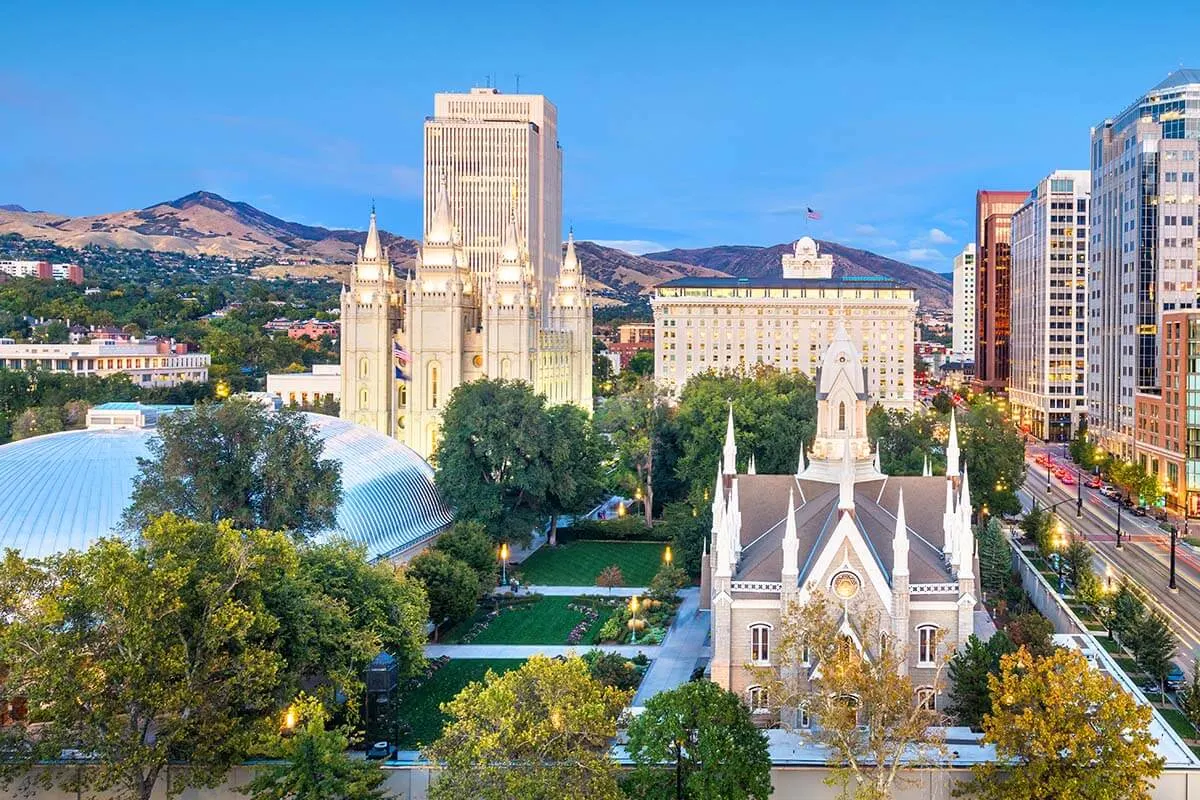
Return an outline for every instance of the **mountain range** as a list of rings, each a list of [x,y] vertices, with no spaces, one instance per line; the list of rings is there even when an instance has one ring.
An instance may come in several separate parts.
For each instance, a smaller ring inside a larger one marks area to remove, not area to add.
[[[194,255],[212,255],[260,261],[260,274],[328,278],[341,277],[365,238],[365,231],[305,225],[280,219],[243,202],[230,201],[214,193],[201,191],[142,209],[79,217],[28,211],[16,204],[0,205],[0,234],[16,234],[28,239],[44,239],[66,247],[97,247],[178,252]],[[631,302],[656,283],[682,276],[763,276],[777,273],[789,243],[766,247],[736,245],[650,253],[641,256],[582,240],[576,247],[585,272],[606,302]],[[830,242],[820,242],[822,251],[834,255],[835,275],[883,275],[914,286],[923,307],[946,308],[950,302],[950,283],[939,274],[866,251]],[[381,238],[398,268],[404,269],[414,263],[418,242],[381,230]]]

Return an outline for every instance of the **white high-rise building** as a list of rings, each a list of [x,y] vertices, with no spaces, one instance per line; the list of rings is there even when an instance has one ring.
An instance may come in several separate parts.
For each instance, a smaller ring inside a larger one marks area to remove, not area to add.
[[[549,291],[561,262],[562,224],[562,154],[557,135],[557,109],[545,96],[522,94],[506,95],[493,88],[472,88],[469,93],[436,93],[433,114],[424,124],[424,232],[434,223],[434,200],[442,176],[446,178],[450,217],[461,238],[461,245],[473,275],[488,277],[500,261],[503,239],[511,211],[515,206],[517,228],[541,292],[539,308],[549,308]]]
[[[953,309],[952,332],[952,351],[954,355],[974,359],[976,319],[976,246],[973,242],[966,245],[961,253],[956,256],[953,263]]]
[[[1200,136],[1200,69],[1177,69],[1116,116],[1091,128],[1091,196],[1089,264],[1088,381],[1088,432],[1105,450],[1130,460],[1134,454],[1136,394],[1161,392],[1159,350],[1163,311],[1195,307],[1197,294],[1197,228],[1200,164],[1196,159]]]
[[[1008,393],[1013,413],[1022,429],[1045,441],[1068,441],[1086,414],[1086,364],[1088,208],[1090,185],[1088,170],[1055,170],[1034,187],[1024,205],[1012,216],[1011,243],[1011,323]]]

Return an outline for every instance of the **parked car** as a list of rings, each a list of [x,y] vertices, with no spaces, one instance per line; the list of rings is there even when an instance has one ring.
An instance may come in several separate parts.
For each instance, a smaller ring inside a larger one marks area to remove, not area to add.
[[[1103,485],[1102,482],[1098,476],[1091,476],[1085,480],[1085,486],[1091,489],[1101,489]]]
[[[391,756],[393,751],[388,741],[379,741],[372,745],[367,751],[366,758],[372,760],[386,760]]]
[[[1171,664],[1166,676],[1165,684],[1167,689],[1173,691],[1179,689],[1183,684],[1185,680],[1185,675],[1182,669],[1177,664]]]
[[[1107,485],[1101,485],[1098,490],[1101,495],[1107,498],[1112,498],[1116,492],[1115,486]]]
[[[1064,485],[1075,485],[1076,481],[1075,479],[1069,471],[1064,470],[1063,472],[1059,474],[1059,478]]]
[[[1045,454],[1038,454],[1035,458],[1035,463],[1041,466],[1047,466],[1049,459]]]

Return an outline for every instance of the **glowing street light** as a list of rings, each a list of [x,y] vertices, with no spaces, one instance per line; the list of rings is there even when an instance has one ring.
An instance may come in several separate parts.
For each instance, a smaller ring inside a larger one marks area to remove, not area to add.
[[[500,544],[499,553],[499,557],[502,563],[502,586],[507,585],[506,568],[510,552],[507,542],[505,542]]]
[[[635,595],[630,598],[629,606],[631,614],[631,618],[629,622],[629,627],[631,631],[631,644],[636,643],[637,627],[637,615],[640,605],[640,601],[639,596]]]
[[[666,545],[663,555],[663,561],[667,566],[671,565],[673,558],[673,554],[670,545]]]

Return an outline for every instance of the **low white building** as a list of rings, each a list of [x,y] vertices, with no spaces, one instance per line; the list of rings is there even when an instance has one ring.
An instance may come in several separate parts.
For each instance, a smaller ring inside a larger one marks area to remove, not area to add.
[[[142,387],[168,387],[187,382],[207,382],[211,357],[207,354],[188,351],[186,345],[176,343],[172,340],[162,339],[121,343],[111,340],[96,340],[86,344],[56,344],[0,343],[0,367],[12,370],[67,372],[78,375],[106,376],[121,373],[127,374],[135,385]]]
[[[294,405],[305,407],[315,406],[322,402],[341,401],[341,364],[314,364],[311,372],[267,374],[267,394],[278,397],[285,406]]]

